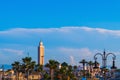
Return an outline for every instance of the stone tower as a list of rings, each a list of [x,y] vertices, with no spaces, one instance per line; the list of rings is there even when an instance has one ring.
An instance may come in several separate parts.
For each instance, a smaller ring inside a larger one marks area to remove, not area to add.
[[[38,64],[40,65],[44,65],[44,47],[42,41],[40,41],[38,48]]]

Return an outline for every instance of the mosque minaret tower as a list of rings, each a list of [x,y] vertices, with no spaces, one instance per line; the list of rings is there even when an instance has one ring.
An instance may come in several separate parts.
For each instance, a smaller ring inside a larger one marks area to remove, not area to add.
[[[38,47],[38,64],[40,65],[44,65],[44,49],[43,42],[41,40]]]

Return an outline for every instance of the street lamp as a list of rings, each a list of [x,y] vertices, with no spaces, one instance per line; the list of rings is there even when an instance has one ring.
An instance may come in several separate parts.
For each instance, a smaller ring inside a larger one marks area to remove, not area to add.
[[[102,55],[102,53],[98,53],[94,55],[95,63],[94,69],[95,67],[95,69],[98,68],[97,63],[97,55],[101,55],[102,59],[102,68],[103,72],[104,80],[106,80],[106,71],[107,63],[107,59],[108,55],[112,55],[114,57],[112,58],[113,60],[111,69],[116,69],[118,67],[115,67],[115,61],[116,57],[115,54],[111,53],[107,53],[106,55],[105,49]]]
[[[98,66],[97,57],[93,58],[95,59],[94,65],[96,65],[92,68],[96,69],[100,68]]]
[[[102,68],[106,68],[107,66],[107,59],[108,55],[112,55],[113,57],[113,61],[111,69],[116,69],[118,67],[115,67],[115,61],[116,57],[115,54],[111,53],[107,53],[106,55],[105,49],[102,55],[102,53],[98,53],[94,55],[94,58],[96,62],[97,60],[97,55],[101,55],[102,57]],[[95,67],[98,67],[96,65],[95,63]]]
[[[111,68],[112,69],[116,69],[117,67],[115,65],[115,58],[113,58],[113,64]]]

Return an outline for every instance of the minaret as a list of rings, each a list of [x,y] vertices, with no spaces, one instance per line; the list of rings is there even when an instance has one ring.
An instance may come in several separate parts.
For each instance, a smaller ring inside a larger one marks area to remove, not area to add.
[[[42,41],[40,41],[38,48],[38,64],[40,65],[44,65],[44,47]]]

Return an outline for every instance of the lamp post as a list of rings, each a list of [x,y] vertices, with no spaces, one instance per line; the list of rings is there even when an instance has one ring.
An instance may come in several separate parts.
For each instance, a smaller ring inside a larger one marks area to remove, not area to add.
[[[118,67],[115,67],[115,61],[116,57],[115,54],[111,53],[107,53],[106,55],[105,49],[102,55],[102,53],[98,53],[94,55],[95,63],[95,67],[93,68],[98,68],[97,63],[97,55],[101,55],[102,59],[102,66],[103,72],[104,80],[106,80],[106,76],[105,73],[106,75],[105,70],[107,66],[107,59],[108,55],[112,55],[113,57],[113,61],[111,69],[116,69]]]

